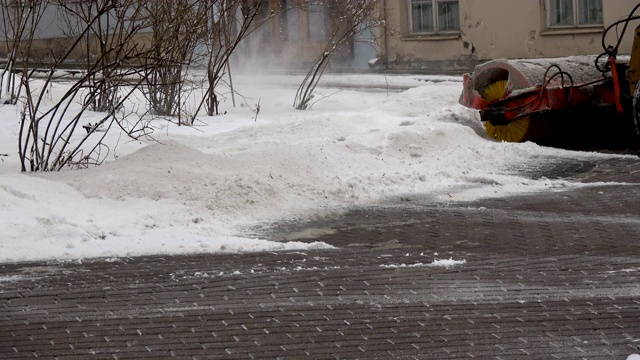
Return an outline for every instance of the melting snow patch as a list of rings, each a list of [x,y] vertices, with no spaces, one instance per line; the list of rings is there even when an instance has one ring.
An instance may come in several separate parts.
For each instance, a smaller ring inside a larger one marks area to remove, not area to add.
[[[458,260],[454,260],[451,258],[449,259],[435,260],[429,265],[434,266],[438,266],[451,267],[457,265],[461,265],[466,263],[466,259]]]
[[[16,282],[24,280],[28,278],[28,277],[21,275],[11,275],[9,276],[0,276],[0,284],[8,282]]]
[[[628,269],[615,270],[609,271],[604,272],[608,274],[623,273],[627,273],[636,272],[640,271],[640,268],[630,268]],[[640,360],[640,358],[636,359],[639,360]]]
[[[171,274],[172,279],[175,279],[179,276],[183,278],[201,278],[222,277],[243,275],[252,274],[261,274],[271,272],[305,271],[311,271],[322,270],[322,271],[339,269],[342,267],[336,266],[314,267],[307,267],[297,266],[292,268],[281,267],[277,268],[272,271],[267,270],[263,269],[252,269],[247,272],[242,272],[238,270],[227,272],[222,271],[218,272],[209,272],[209,273],[201,271],[194,272],[193,276],[184,275],[184,273],[180,272]],[[0,281],[2,281],[1,277]]]
[[[340,267],[338,266],[318,267],[311,267],[307,268],[299,266],[296,267],[291,270],[296,271],[303,271],[322,270],[327,270],[340,269]]]
[[[434,260],[432,263],[426,264],[420,262],[412,264],[386,264],[380,265],[380,267],[387,268],[408,268],[428,266],[435,266],[446,267],[448,268],[456,265],[460,265],[466,263],[466,260],[462,259],[463,260],[453,260],[451,257],[450,259]]]

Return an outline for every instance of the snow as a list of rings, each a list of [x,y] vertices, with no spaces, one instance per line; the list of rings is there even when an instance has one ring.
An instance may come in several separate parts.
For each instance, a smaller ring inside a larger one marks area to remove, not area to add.
[[[435,266],[452,267],[452,266],[461,265],[466,263],[466,260],[462,259],[463,260],[455,260],[452,258],[448,258],[450,259],[446,259],[434,260],[432,264],[430,265]]]
[[[462,202],[482,198],[540,191],[557,191],[585,185],[562,180],[529,179],[511,170],[516,166],[531,166],[554,159],[612,156],[550,149],[530,143],[520,144],[499,143],[484,139],[477,113],[456,103],[463,86],[459,77],[438,76],[326,75],[310,111],[297,111],[291,107],[300,76],[235,76],[238,107],[232,107],[229,97],[220,107],[227,114],[212,117],[200,116],[194,127],[179,126],[161,119],[153,120],[154,138],[132,141],[115,132],[107,134],[108,154],[105,164],[81,170],[68,169],[55,173],[20,173],[17,146],[20,106],[6,105],[0,106],[0,156],[0,180],[0,262],[43,260],[65,260],[100,257],[115,258],[134,255],[329,249],[325,243],[277,242],[254,238],[247,230],[253,226],[288,219],[300,219],[324,212],[334,212],[409,195],[425,195],[434,202]],[[66,84],[57,84],[50,89],[52,99],[60,95]],[[86,113],[82,123],[94,122],[101,114]],[[253,112],[259,102],[260,113]]]
[[[410,264],[383,264],[379,267],[388,268],[411,268],[428,266],[433,267],[442,267],[449,268],[454,266],[461,265],[466,263],[465,259],[458,260],[454,260],[455,259],[451,258],[447,259],[437,259],[430,263],[426,264],[421,262]]]

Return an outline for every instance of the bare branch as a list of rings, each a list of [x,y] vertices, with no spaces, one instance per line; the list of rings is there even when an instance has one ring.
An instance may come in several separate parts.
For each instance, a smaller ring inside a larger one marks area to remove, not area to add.
[[[346,0],[342,1],[334,0],[314,0],[313,4],[323,6],[331,12],[332,28],[323,52],[319,55],[315,64],[308,72],[297,90],[293,105],[295,109],[302,110],[310,108],[316,87],[319,83],[320,79],[330,62],[331,57],[347,45],[351,43],[360,35],[383,23],[383,20],[376,17],[376,12],[377,0]]]

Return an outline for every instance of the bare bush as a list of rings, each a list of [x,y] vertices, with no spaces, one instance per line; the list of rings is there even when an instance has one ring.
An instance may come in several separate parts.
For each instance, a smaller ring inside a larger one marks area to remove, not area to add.
[[[178,123],[182,125],[182,96],[184,92],[185,78],[185,68],[192,63],[195,49],[199,38],[206,28],[209,5],[208,1],[174,0],[157,0],[149,3],[149,18],[152,37],[150,48],[151,53],[144,65],[147,72],[146,77],[146,95],[152,114],[162,116],[178,116]]]
[[[117,111],[123,108],[125,100],[140,87],[144,79],[143,73],[131,64],[148,56],[144,48],[135,44],[134,38],[145,25],[146,14],[143,1],[125,0],[117,1],[101,0],[93,2],[89,12],[81,13],[81,5],[74,9],[71,5],[42,1],[38,2],[44,11],[67,11],[68,19],[77,16],[73,34],[66,34],[63,48],[52,50],[42,76],[36,79],[31,76],[35,73],[26,60],[20,70],[23,74],[21,84],[25,88],[18,144],[22,171],[56,171],[68,166],[85,166],[102,163],[108,150],[103,141],[109,129],[116,125],[131,137],[138,137],[147,133],[147,129],[134,114]],[[88,57],[85,70],[66,85],[66,91],[59,97],[52,97],[49,91],[53,84],[59,77],[68,75],[61,67],[72,58],[72,54],[83,51],[82,46],[90,35],[101,32],[99,22],[106,18],[111,19],[119,33],[92,62]],[[82,114],[91,109],[104,111],[93,124],[81,124]],[[100,97],[109,95],[103,108],[96,108]],[[29,36],[32,42],[38,24],[35,20]],[[32,45],[28,41],[24,46]]]
[[[192,125],[203,106],[209,116],[217,115],[219,102],[217,87],[222,83],[229,85],[233,97],[233,84],[231,76],[230,60],[238,46],[250,33],[266,21],[268,16],[256,22],[263,0],[203,0],[195,2],[188,0],[162,0],[152,3],[150,15],[153,38],[151,47],[153,54],[145,65],[150,69],[147,79],[146,95],[153,115],[170,117],[177,116],[178,125]],[[204,66],[206,74],[202,96],[194,109],[188,109],[185,103],[197,85],[191,82],[190,70],[194,67]],[[229,82],[223,82],[224,75],[228,76]]]
[[[29,63],[31,59],[33,39],[38,25],[46,7],[46,1],[32,0],[24,0],[18,2],[14,0],[0,0],[0,9],[2,13],[2,26],[0,30],[4,36],[8,50],[7,61],[0,78],[0,100],[6,104],[16,104],[20,91],[20,85],[21,81],[18,80],[17,75],[19,68],[26,69],[30,67]],[[23,81],[30,74],[22,72]],[[20,66],[16,63],[20,61]]]
[[[216,105],[215,88],[229,67],[229,59],[240,42],[256,27],[252,24],[261,5],[260,0],[157,0],[97,0],[86,2],[55,0],[21,1],[20,13],[12,17],[4,13],[6,29],[20,29],[9,33],[14,37],[11,67],[13,72],[21,73],[20,85],[23,89],[18,147],[22,171],[56,171],[68,166],[85,166],[101,163],[110,150],[104,143],[105,136],[114,126],[130,137],[136,138],[150,134],[144,114],[135,113],[137,109],[126,109],[125,104],[133,94],[143,94],[153,115],[178,116],[178,124],[191,124],[203,103],[207,102],[208,113],[213,113]],[[207,69],[207,88],[194,115],[183,121],[186,69],[193,63],[196,46],[204,44]],[[34,57],[30,50],[38,33],[38,27],[52,25],[39,23],[45,11],[53,11],[64,20],[64,35],[55,40],[59,46],[49,49],[48,53],[40,54],[40,68],[36,70],[29,61]],[[94,123],[82,123],[83,115],[88,111],[99,112],[99,116],[93,115]],[[81,65],[81,71],[68,72],[62,68],[69,63]],[[65,89],[60,95],[52,96],[50,92],[52,86]],[[15,4],[10,0],[0,0],[9,10]],[[64,86],[59,81],[60,77],[67,77]],[[77,59],[79,53],[85,58]],[[22,62],[16,67],[19,58]]]
[[[203,40],[207,50],[207,61],[206,65],[208,86],[202,101],[206,103],[207,115],[212,116],[218,114],[218,101],[216,89],[226,71],[229,77],[231,90],[233,97],[233,86],[231,75],[230,58],[242,40],[246,38],[251,32],[267,21],[268,17],[255,21],[260,12],[261,6],[266,6],[261,0],[207,0],[210,14]],[[201,102],[199,108],[203,107]]]
[[[379,25],[383,25],[383,20],[376,16],[377,0],[307,0],[297,2],[298,6],[308,11],[310,5],[316,5],[323,6],[330,11],[332,22],[332,28],[325,47],[312,67],[308,72],[297,90],[294,102],[294,108],[300,110],[308,109],[311,105],[311,101],[314,97],[314,91],[320,79],[330,62],[331,57],[353,41],[360,35]]]
[[[78,44],[83,51],[84,59],[79,59],[84,63],[84,67],[87,74],[91,74],[86,88],[87,92],[84,100],[87,104],[90,111],[107,112],[113,110],[119,99],[118,88],[123,83],[122,68],[109,66],[112,62],[120,63],[123,57],[130,57],[131,54],[126,52],[125,44],[132,43],[136,34],[129,29],[133,24],[126,19],[130,17],[138,20],[136,30],[138,29],[144,14],[140,13],[144,8],[131,2],[115,2],[108,0],[102,0],[71,2],[63,0],[57,0],[57,5],[63,11],[59,12],[67,30],[65,36],[72,38],[81,33],[83,28],[89,29],[84,34],[82,42]],[[109,4],[113,2],[108,11],[103,11]],[[94,71],[97,67],[101,71]]]

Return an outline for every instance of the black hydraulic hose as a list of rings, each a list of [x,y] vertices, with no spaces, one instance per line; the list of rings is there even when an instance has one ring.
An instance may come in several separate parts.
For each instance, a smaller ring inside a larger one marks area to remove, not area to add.
[[[630,21],[640,19],[640,16],[634,16],[634,14],[640,7],[640,2],[632,10],[629,15],[625,19],[619,20],[608,26],[603,33],[601,42],[604,52],[597,57],[595,61],[595,65],[598,70],[603,73],[609,71],[608,62],[603,69],[599,65],[599,60],[604,56],[616,56],[621,43],[627,28]],[[612,28],[617,26],[624,23],[622,31],[618,37],[617,42],[615,46],[607,46],[605,43],[606,35]]]
[[[602,46],[604,51],[612,55],[616,54],[628,26],[629,22],[633,20],[640,19],[640,16],[636,16],[632,15],[640,8],[640,2],[633,9],[627,18],[619,20],[608,26],[605,30],[602,37]],[[621,33],[618,39],[615,47],[607,46],[605,43],[605,39],[608,32],[614,27],[622,23],[625,24]],[[611,50],[615,51],[615,53],[610,53]]]
[[[537,101],[542,103],[544,95],[544,90],[548,87],[553,79],[560,76],[561,80],[561,85],[564,89],[564,78],[566,75],[568,79],[571,85],[570,84],[568,95],[566,96],[566,100],[569,101],[571,97],[573,91],[574,85],[574,81],[572,76],[568,73],[562,70],[559,65],[555,64],[551,64],[546,70],[543,77],[542,85],[539,92],[537,97],[519,105],[511,107],[507,107],[503,106],[497,107],[493,106],[490,108],[493,113],[497,113],[499,114],[527,107],[535,103]],[[558,71],[550,75],[548,74],[553,67]]]

